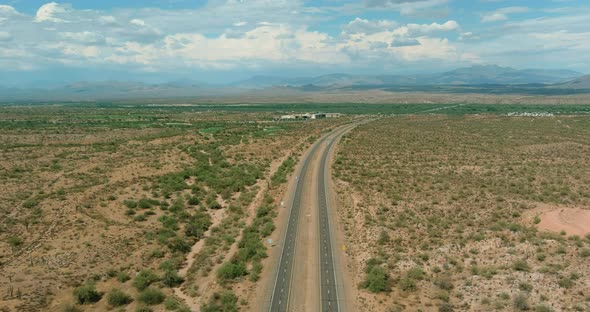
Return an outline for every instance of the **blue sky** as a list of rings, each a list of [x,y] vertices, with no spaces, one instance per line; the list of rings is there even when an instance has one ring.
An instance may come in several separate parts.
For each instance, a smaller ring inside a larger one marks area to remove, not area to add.
[[[47,83],[59,84],[82,80],[138,80],[157,82],[187,79],[214,83],[234,81],[254,75],[303,76],[330,73],[395,74],[435,72],[478,64],[494,64],[519,68],[564,68],[590,73],[590,2],[579,0],[470,0],[333,0],[313,1],[291,0],[172,0],[116,1],[112,0],[52,2],[28,0],[0,0],[0,85]]]

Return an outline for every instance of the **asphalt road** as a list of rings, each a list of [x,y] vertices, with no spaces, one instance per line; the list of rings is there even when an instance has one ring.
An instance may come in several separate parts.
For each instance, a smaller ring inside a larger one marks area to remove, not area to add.
[[[282,243],[282,249],[273,290],[271,295],[270,312],[276,312],[291,311],[290,306],[298,303],[289,302],[292,288],[293,272],[294,265],[307,265],[304,263],[294,264],[298,224],[305,178],[308,173],[310,161],[323,146],[318,177],[318,203],[320,219],[319,225],[320,229],[320,289],[321,311],[328,311],[332,312],[339,311],[339,305],[334,266],[327,197],[326,176],[327,162],[331,146],[336,139],[354,126],[350,125],[339,128],[324,136],[315,144],[305,158],[298,176],[295,190],[284,239]]]
[[[339,311],[339,305],[334,264],[333,258],[330,225],[328,210],[326,176],[327,170],[326,165],[331,147],[335,139],[329,140],[321,158],[319,173],[318,182],[319,219],[320,231],[320,292],[321,310],[326,312]]]

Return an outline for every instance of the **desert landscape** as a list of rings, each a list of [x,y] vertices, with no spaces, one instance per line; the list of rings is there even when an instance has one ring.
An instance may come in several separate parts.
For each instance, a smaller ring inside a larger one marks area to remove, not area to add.
[[[565,114],[541,117],[523,113],[513,114],[436,115],[435,114],[388,117],[358,127],[344,137],[338,149],[333,166],[339,200],[339,217],[345,231],[349,268],[355,277],[354,283],[361,289],[355,299],[364,311],[588,311],[590,307],[590,224],[588,220],[590,200],[589,144],[590,120],[586,115]]]
[[[57,105],[7,106],[0,107],[1,144],[0,181],[2,188],[0,208],[0,311],[101,311],[109,309],[134,311],[165,310],[190,311],[218,311],[221,306],[248,309],[250,295],[258,278],[267,269],[262,264],[267,248],[261,240],[275,230],[273,219],[287,179],[301,153],[321,134],[347,119],[321,120],[311,123],[275,123],[270,113],[210,113],[175,107],[166,109],[132,108],[104,108]]]
[[[590,2],[586,0],[279,0],[237,0],[63,1],[0,0],[0,312],[245,312],[438,312],[469,311],[590,312]]]

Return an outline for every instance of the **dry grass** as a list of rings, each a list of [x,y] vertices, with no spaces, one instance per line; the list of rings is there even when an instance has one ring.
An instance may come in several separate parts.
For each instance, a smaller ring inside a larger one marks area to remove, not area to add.
[[[392,293],[387,295],[362,292],[358,300],[371,311],[412,310],[419,308],[426,310],[510,310],[524,298],[531,308],[543,304],[556,310],[590,309],[589,262],[582,252],[590,247],[590,237],[567,237],[558,233],[545,233],[536,229],[536,211],[542,207],[575,207],[590,209],[590,118],[566,116],[546,118],[482,116],[457,117],[437,116],[414,116],[386,118],[360,126],[342,140],[334,165],[342,205],[341,218],[345,225],[349,244],[348,250],[356,264],[356,273],[362,281],[367,275],[364,271],[369,259],[386,269]]]
[[[243,210],[257,191],[256,183],[268,179],[270,164],[305,145],[309,136],[318,135],[339,121],[329,120],[305,123],[276,124],[270,122],[272,116],[266,113],[248,114],[208,113],[187,111],[177,108],[161,109],[84,108],[40,105],[33,107],[2,107],[0,114],[0,270],[0,308],[7,311],[62,311],[74,304],[73,289],[85,283],[95,284],[97,291],[104,294],[98,303],[84,306],[85,311],[107,309],[107,294],[113,289],[119,289],[136,299],[127,306],[132,310],[140,304],[140,295],[133,283],[138,272],[150,268],[158,277],[151,286],[162,290],[170,302],[172,292],[169,288],[179,283],[173,273],[177,271],[190,247],[204,237],[203,233],[211,226],[214,249],[206,261],[215,260],[235,243],[245,223],[246,215]],[[196,278],[210,274],[209,270],[197,273]]]

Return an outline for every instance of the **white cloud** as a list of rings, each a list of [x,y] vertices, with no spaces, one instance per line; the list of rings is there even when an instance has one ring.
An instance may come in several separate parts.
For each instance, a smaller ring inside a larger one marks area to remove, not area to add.
[[[143,20],[139,19],[133,19],[130,21],[130,25],[131,24],[138,26],[146,26],[146,24]]]
[[[201,34],[178,34],[167,36],[164,40],[165,44],[163,48],[164,54],[170,57],[178,57],[188,63],[202,67],[212,66],[217,67],[227,67],[238,66],[240,62],[257,60],[275,62],[285,62],[302,61],[314,63],[338,63],[344,61],[343,55],[339,55],[336,47],[329,44],[331,38],[325,34],[304,29],[295,30],[285,24],[263,24],[245,33],[239,38],[222,35],[215,38],[208,38]],[[153,46],[149,52],[138,51],[147,55],[158,55],[158,47]]]
[[[516,58],[511,55],[517,46],[521,55],[534,55],[524,61],[534,60],[536,52],[550,60],[535,59],[541,63],[560,64],[558,59],[574,59],[578,62],[590,62],[588,50],[590,20],[586,12],[514,22],[478,25],[468,31],[463,30],[458,20],[435,19],[439,22],[401,24],[389,19],[371,19],[362,11],[342,13],[338,8],[311,7],[300,0],[269,0],[233,1],[214,1],[199,9],[161,9],[155,8],[96,10],[80,10],[68,5],[49,3],[42,6],[35,15],[25,15],[6,5],[0,5],[0,67],[7,70],[19,68],[39,68],[53,64],[99,68],[111,66],[121,69],[165,71],[201,69],[224,70],[247,68],[275,68],[279,66],[294,68],[329,68],[346,71],[352,68],[374,69],[429,66],[483,62],[515,66]],[[446,5],[446,0],[403,1],[395,0],[375,1],[371,7],[408,13]],[[510,7],[487,13],[489,22],[495,18],[492,14],[508,15],[526,11],[525,7]],[[349,22],[336,26],[331,18],[335,15],[349,17]],[[341,33],[332,33],[337,27],[341,27]],[[356,5],[367,10],[362,3]]]
[[[483,15],[481,19],[482,22],[485,23],[499,21],[507,20],[509,14],[525,13],[529,11],[530,10],[526,7],[520,7],[515,6],[511,7],[507,7],[499,9],[495,11],[489,12]]]
[[[12,39],[12,35],[10,33],[2,31],[0,31],[0,41],[10,41]]]
[[[362,33],[367,34],[371,34],[380,32],[394,29],[397,25],[396,21],[385,20],[381,20],[371,21],[363,19],[357,17],[343,27],[344,32],[348,34],[357,34]]]
[[[117,25],[116,17],[108,15],[110,16],[99,16],[98,18],[98,22],[104,25]]]
[[[441,60],[451,63],[455,63],[462,59],[462,55],[448,39],[432,37],[445,32],[459,31],[460,26],[456,21],[451,20],[441,24],[437,23],[425,24],[411,24],[396,26],[390,23],[385,25],[376,21],[365,20],[357,18],[343,28],[342,38],[346,41],[341,43],[343,51],[357,64],[362,64],[368,62],[380,62],[384,66],[391,64],[398,66],[405,63],[413,63],[419,60],[425,63]]]
[[[62,17],[71,11],[71,6],[67,5],[59,4],[55,2],[51,2],[41,6],[36,13],[35,22],[51,22],[58,23],[67,22]]]
[[[103,43],[106,39],[101,35],[94,32],[84,31],[82,32],[65,32],[59,33],[59,36],[64,39],[71,39],[71,40],[76,42],[88,44],[92,44]]]
[[[407,27],[408,33],[413,35],[422,34],[426,34],[436,32],[445,32],[458,30],[460,27],[457,22],[453,20],[450,20],[442,24],[435,23],[429,24],[408,24]]]
[[[480,37],[472,32],[464,32],[462,33],[461,33],[458,39],[461,41],[470,40],[479,40],[480,38]]]
[[[14,7],[7,5],[0,5],[0,17],[6,17],[18,15],[20,14]]]
[[[393,40],[391,44],[392,47],[400,47],[415,46],[420,45],[420,43],[418,39],[412,38],[397,38]]]

